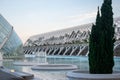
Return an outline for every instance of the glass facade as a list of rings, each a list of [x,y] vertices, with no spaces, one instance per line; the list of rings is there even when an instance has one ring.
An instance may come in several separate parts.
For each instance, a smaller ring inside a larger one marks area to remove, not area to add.
[[[16,33],[13,28],[1,14],[0,17],[0,53],[4,54],[3,55],[3,57],[7,57],[14,56],[22,55],[22,41],[21,40]]]

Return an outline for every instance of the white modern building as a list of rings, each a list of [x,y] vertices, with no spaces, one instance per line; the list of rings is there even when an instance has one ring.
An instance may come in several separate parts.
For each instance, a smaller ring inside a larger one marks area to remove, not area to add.
[[[89,37],[92,25],[94,24],[92,23],[88,23],[90,24],[79,25],[81,26],[75,26],[71,28],[64,29],[55,31],[42,34],[38,35],[31,36],[26,42],[24,45],[24,53],[27,54],[32,54],[33,52],[37,52],[44,51],[48,54],[46,55],[68,55],[72,56],[73,55],[77,56],[81,55],[85,55],[87,56],[89,52],[88,51],[88,47]],[[120,17],[114,19],[115,35],[116,40],[120,40]]]
[[[2,59],[2,55],[6,57],[13,56],[21,55],[19,54],[20,50],[19,50],[22,46],[22,42],[20,38],[18,36],[14,30],[13,26],[9,24],[7,20],[1,15],[0,16],[0,59]]]

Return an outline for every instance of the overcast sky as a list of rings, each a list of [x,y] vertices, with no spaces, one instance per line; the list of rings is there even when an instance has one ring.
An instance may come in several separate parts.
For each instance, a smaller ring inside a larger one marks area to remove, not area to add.
[[[2,14],[13,27],[14,25],[14,28],[16,32],[19,36],[22,39],[23,43],[31,36],[38,34],[39,34],[56,30],[67,28],[75,26],[92,22],[96,21],[95,20],[97,8],[97,6],[101,6],[103,1],[104,0],[0,0],[0,14]],[[120,16],[120,0],[113,0],[113,5],[114,17],[116,17]]]

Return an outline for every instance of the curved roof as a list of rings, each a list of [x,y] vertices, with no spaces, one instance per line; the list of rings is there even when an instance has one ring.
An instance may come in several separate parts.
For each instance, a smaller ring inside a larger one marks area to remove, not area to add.
[[[21,40],[16,33],[13,28],[14,27],[10,25],[5,18],[1,15],[0,16],[0,53],[2,51],[4,53],[13,53],[18,47],[18,46],[22,45],[22,41]]]

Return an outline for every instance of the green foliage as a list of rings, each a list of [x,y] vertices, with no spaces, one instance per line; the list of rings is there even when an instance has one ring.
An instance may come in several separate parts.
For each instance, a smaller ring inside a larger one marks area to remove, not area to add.
[[[96,21],[96,25],[93,25],[92,28],[90,36],[89,49],[89,65],[90,73],[97,74],[101,74],[105,73],[103,74],[111,73],[113,72],[112,69],[114,65],[113,56],[113,48],[115,39],[114,38],[114,34],[113,19],[112,5],[112,0],[104,0],[104,3],[102,4],[101,11],[101,15],[100,17],[99,7],[98,10]]]

